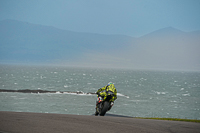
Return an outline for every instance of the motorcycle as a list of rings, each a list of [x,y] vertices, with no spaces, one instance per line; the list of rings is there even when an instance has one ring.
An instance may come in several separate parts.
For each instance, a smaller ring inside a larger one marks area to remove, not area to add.
[[[104,116],[105,115],[107,111],[109,111],[114,104],[111,100],[114,95],[114,93],[110,91],[106,93],[108,94],[107,95],[105,101],[103,96],[100,96],[100,94],[97,94],[98,96],[96,104],[97,106],[95,116],[99,116],[97,115]]]

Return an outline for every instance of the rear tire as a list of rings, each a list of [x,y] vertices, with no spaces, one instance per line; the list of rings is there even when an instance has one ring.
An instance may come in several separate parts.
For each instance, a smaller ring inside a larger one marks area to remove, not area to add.
[[[109,102],[105,101],[104,104],[104,105],[100,113],[100,116],[104,116],[108,109],[110,105]]]

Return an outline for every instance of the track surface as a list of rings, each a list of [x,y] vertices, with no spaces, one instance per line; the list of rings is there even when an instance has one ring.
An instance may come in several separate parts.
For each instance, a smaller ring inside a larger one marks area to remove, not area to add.
[[[16,112],[0,112],[0,133],[80,133],[86,133],[103,132],[116,133],[120,132],[127,133],[131,132],[140,133],[196,133],[200,133],[200,123],[182,122],[172,121],[152,120],[140,119],[121,117],[115,117],[107,116],[103,117],[76,115],[54,114],[30,113],[20,112],[22,113]]]

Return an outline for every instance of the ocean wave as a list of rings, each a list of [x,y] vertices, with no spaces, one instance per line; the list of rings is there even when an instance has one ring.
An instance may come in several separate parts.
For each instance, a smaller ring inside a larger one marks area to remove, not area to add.
[[[117,96],[121,96],[124,97],[129,98],[129,96],[119,93],[117,93]]]
[[[168,93],[169,92],[162,92],[154,91],[156,94],[160,95],[160,94],[164,95]]]

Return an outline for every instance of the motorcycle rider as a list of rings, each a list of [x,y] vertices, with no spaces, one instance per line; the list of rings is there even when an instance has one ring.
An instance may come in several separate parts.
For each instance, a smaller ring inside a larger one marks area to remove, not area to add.
[[[104,101],[107,97],[107,92],[111,91],[111,93],[112,91],[114,95],[111,100],[111,107],[108,109],[109,111],[114,104],[114,102],[117,98],[117,91],[113,83],[111,82],[109,82],[108,85],[105,86],[97,90],[99,91],[96,92],[98,98],[99,96],[99,95],[105,99],[103,99]],[[98,99],[97,101],[96,106],[96,110],[95,114],[97,117],[98,113],[97,111]]]

